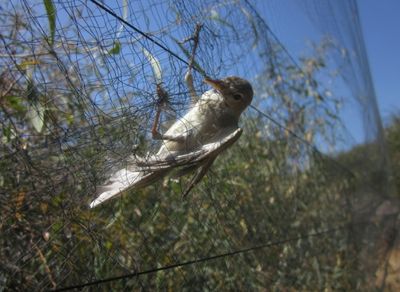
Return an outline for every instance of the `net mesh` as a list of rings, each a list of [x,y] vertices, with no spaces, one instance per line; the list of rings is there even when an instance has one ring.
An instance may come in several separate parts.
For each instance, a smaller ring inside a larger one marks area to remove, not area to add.
[[[103,289],[255,290],[268,289],[360,289],[384,285],[384,278],[377,274],[396,238],[397,209],[386,206],[391,191],[382,128],[365,50],[355,1],[290,1],[318,31],[308,38],[314,40],[305,54],[291,53],[270,25],[279,23],[278,13],[282,7],[278,2],[222,1],[24,1],[1,2],[0,92],[1,152],[0,170],[1,250],[0,287],[42,290],[97,286]],[[240,140],[217,160],[203,181],[183,200],[182,193],[191,178],[164,179],[149,187],[128,193],[95,209],[88,208],[98,186],[114,171],[129,164],[130,157],[155,153],[161,143],[152,140],[150,131],[159,102],[155,89],[159,83],[169,93],[168,109],[161,114],[164,130],[190,108],[190,95],[184,79],[192,58],[195,91],[199,96],[209,88],[203,82],[204,76],[220,77],[235,75],[248,79],[255,89],[255,100],[240,120],[244,132]],[[347,126],[354,122],[363,125],[364,145],[354,148],[354,136]],[[198,43],[193,38],[197,25],[201,25]],[[346,114],[348,108],[356,109],[357,116]]]

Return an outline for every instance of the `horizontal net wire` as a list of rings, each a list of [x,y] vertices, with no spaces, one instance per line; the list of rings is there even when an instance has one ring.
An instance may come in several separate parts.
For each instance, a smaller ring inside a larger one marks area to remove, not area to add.
[[[392,215],[377,219],[374,212],[388,193],[388,182],[376,184],[370,179],[387,176],[382,129],[360,31],[349,31],[352,23],[331,19],[326,23],[316,20],[330,37],[322,37],[310,47],[310,53],[299,58],[291,54],[270,27],[265,13],[274,8],[273,2],[229,1],[28,1],[1,1],[0,91],[1,153],[0,167],[1,248],[0,287],[22,290],[42,290],[98,287],[103,290],[208,290],[317,289],[352,290],[376,286],[375,272],[385,260],[390,241],[379,230],[394,223]],[[159,82],[168,93],[168,107],[161,115],[163,132],[191,107],[191,98],[184,78],[194,51],[193,74],[196,93],[200,95],[210,88],[203,82],[205,76],[220,78],[230,75],[242,76],[252,83],[255,93],[252,105],[241,117],[242,138],[215,161],[207,176],[183,199],[182,194],[191,179],[190,175],[179,179],[166,178],[146,188],[131,191],[94,209],[89,209],[89,203],[96,197],[96,186],[103,184],[112,172],[128,165],[133,157],[155,154],[162,143],[151,139],[151,129],[159,101],[155,88]],[[356,99],[371,150],[363,155],[367,167],[360,172],[347,157],[340,145],[349,145],[345,120],[341,115],[341,104]],[[332,4],[347,22],[356,13],[354,1],[328,1],[326,5],[311,0],[301,7],[313,17],[327,14]],[[349,63],[337,53],[341,50],[353,50],[357,45],[358,55]],[[330,83],[346,84],[338,80],[346,80],[350,94],[343,96]],[[201,25],[198,43],[193,38],[197,25]],[[367,168],[379,160],[379,170]],[[328,149],[337,155],[320,152],[320,148]]]

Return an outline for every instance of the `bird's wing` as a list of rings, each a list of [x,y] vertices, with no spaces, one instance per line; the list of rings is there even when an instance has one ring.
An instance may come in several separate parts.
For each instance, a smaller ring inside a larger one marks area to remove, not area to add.
[[[190,182],[188,187],[186,189],[183,194],[183,197],[186,197],[189,193],[195,186],[197,184],[198,184],[207,172],[209,168],[210,168],[216,157],[211,157],[201,166],[200,167],[198,171],[193,177]]]
[[[143,171],[152,171],[169,169],[182,166],[186,167],[193,165],[204,164],[211,157],[215,157],[236,142],[242,133],[242,129],[238,128],[233,129],[227,129],[221,133],[215,141],[211,143],[208,143],[193,151],[183,154],[170,155],[162,158],[155,156],[144,159],[138,159],[135,164],[135,169]]]
[[[208,171],[211,166],[218,155],[238,140],[242,133],[242,129],[238,128],[230,130],[228,128],[226,131],[222,131],[220,136],[217,138],[220,139],[216,142],[207,144],[201,148],[206,152],[198,157],[199,162],[200,161],[201,165],[196,173],[191,180],[188,187],[186,189],[183,194],[183,197],[186,197],[196,184],[198,184],[204,176]]]
[[[215,156],[217,156],[222,152],[231,146],[238,140],[241,135],[243,131],[241,128],[224,128],[226,129],[222,129],[222,130],[214,140],[214,142],[206,144],[201,147],[201,150],[205,152],[201,156],[200,154],[198,160],[202,160],[211,156],[217,157]]]
[[[175,173],[174,171],[173,178],[177,179],[190,173],[192,173],[200,167],[202,165],[196,164],[192,164],[194,165],[183,166],[179,168],[178,169]]]
[[[164,176],[168,172],[164,170],[149,172],[135,171],[131,171],[127,169],[122,169],[118,171],[111,177],[106,185],[97,188],[98,197],[90,203],[90,209],[112,198],[116,197],[129,189],[136,188],[140,188],[148,185],[156,181]]]
[[[180,155],[175,154],[164,157],[153,156],[145,159],[138,159],[133,166],[118,171],[111,177],[108,184],[99,188],[98,196],[90,205],[91,208],[119,195],[128,189],[144,187],[158,180],[166,175],[171,169],[178,167],[188,167],[192,165],[196,168],[199,167],[199,171],[192,180],[187,191],[185,191],[185,195],[198,183],[205,174],[217,156],[223,151],[232,145],[239,138],[242,133],[242,129],[237,128],[233,129],[227,129],[223,130],[214,142],[206,144],[194,151]]]

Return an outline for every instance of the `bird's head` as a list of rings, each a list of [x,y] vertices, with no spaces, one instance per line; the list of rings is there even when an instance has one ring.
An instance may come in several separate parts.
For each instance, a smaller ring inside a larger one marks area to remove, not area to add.
[[[220,80],[216,79],[211,79],[207,77],[203,80],[210,85],[221,94],[227,107],[231,108],[235,112],[239,115],[250,105],[253,97],[253,90],[251,84],[246,80],[242,78],[234,76],[230,76]]]

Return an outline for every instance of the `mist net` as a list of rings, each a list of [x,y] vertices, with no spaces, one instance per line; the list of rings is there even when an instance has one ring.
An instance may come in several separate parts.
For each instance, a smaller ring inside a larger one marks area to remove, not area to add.
[[[72,289],[97,287],[103,290],[254,290],[321,289],[348,290],[383,287],[386,273],[381,272],[395,238],[397,209],[386,202],[391,193],[382,127],[370,74],[355,1],[179,1],[127,1],[67,0],[21,1],[1,1],[0,91],[1,151],[0,169],[1,247],[0,287],[24,290]],[[130,165],[134,157],[147,157],[155,153],[163,142],[152,140],[151,129],[161,102],[156,88],[166,90],[168,98],[162,102],[160,131],[164,132],[189,109],[192,103],[185,76],[189,69],[193,73],[195,94],[200,95],[210,88],[203,81],[204,77],[221,78],[234,75],[250,80],[255,91],[253,102],[240,119],[243,136],[217,159],[206,176],[185,198],[181,196],[193,177],[191,173],[180,178],[166,177],[145,188],[132,190],[93,209],[88,205],[96,196],[96,186],[102,185],[113,172]]]

